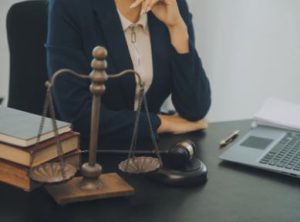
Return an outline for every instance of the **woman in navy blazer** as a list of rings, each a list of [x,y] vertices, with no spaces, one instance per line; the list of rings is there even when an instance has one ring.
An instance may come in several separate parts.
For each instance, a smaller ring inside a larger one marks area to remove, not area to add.
[[[146,95],[149,107],[154,132],[159,133],[167,132],[176,134],[189,132],[206,127],[206,123],[203,119],[207,113],[210,106],[210,86],[194,44],[194,33],[190,14],[185,0],[91,0],[49,0],[49,12],[48,35],[46,46],[47,52],[47,60],[49,76],[59,69],[66,68],[72,69],[80,73],[88,74],[91,70],[90,63],[92,59],[91,53],[94,47],[98,45],[104,46],[108,51],[107,63],[108,62],[107,74],[114,74],[126,69],[132,69],[133,65],[125,39],[117,9],[121,12],[130,8],[137,15],[143,10],[148,13],[148,24],[150,32],[153,66],[153,81]],[[105,94],[103,94],[100,118],[100,138],[108,138],[125,142],[129,142],[132,135],[135,114],[133,110],[135,93],[135,80],[133,76],[129,75],[120,79],[107,81]],[[80,132],[83,144],[88,142],[90,128],[91,96],[89,89],[90,82],[72,77],[62,77],[57,80],[54,90],[55,101],[59,112],[63,119],[73,123],[74,128]],[[170,116],[158,114],[161,106],[164,101],[170,94],[178,115]],[[143,111],[140,118],[139,137],[149,140],[150,136],[147,122],[146,115]]]

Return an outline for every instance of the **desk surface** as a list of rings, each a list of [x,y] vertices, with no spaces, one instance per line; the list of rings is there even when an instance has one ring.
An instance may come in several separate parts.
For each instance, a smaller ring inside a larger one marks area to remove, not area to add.
[[[300,180],[281,175],[263,171],[240,165],[219,161],[218,156],[224,151],[218,148],[219,140],[236,129],[240,129],[242,135],[249,129],[250,121],[233,121],[227,122],[211,123],[206,133],[196,133],[186,136],[168,136],[160,140],[160,146],[169,146],[184,138],[190,138],[199,144],[199,152],[201,158],[208,168],[208,179],[207,183],[197,187],[183,188],[170,187],[156,183],[143,176],[132,176],[126,177],[127,181],[136,188],[136,194],[131,197],[110,199],[60,206],[56,205],[43,188],[30,193],[25,192],[3,184],[0,185],[0,222],[45,222],[49,221],[61,222],[70,221],[74,222],[85,221],[94,222],[117,221],[128,222],[136,221],[146,222],[150,221],[177,222],[185,221],[189,222],[224,221],[222,222],[285,221],[291,222],[300,220]],[[108,171],[116,170],[118,160],[106,158],[102,163],[103,167]]]

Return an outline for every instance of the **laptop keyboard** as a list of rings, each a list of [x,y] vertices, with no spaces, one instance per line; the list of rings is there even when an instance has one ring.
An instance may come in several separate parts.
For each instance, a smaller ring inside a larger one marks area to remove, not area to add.
[[[300,133],[289,132],[286,136],[267,153],[259,162],[262,164],[279,167],[281,168],[292,169],[298,171],[300,171]]]

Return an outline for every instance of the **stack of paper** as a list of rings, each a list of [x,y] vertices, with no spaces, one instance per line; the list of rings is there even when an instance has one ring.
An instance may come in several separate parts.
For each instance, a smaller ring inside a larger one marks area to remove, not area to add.
[[[299,104],[295,104],[282,100],[278,99],[270,98],[265,103],[261,109],[254,115],[254,119],[257,124],[260,125],[264,125],[281,128],[300,131],[300,106]]]

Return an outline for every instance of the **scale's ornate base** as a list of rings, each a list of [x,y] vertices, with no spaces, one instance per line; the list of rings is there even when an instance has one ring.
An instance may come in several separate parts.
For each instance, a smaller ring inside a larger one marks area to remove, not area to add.
[[[101,181],[101,185],[98,189],[90,191],[91,190],[84,190],[80,189],[80,184],[82,180],[82,177],[76,177],[69,181],[64,183],[47,185],[46,189],[58,204],[62,205],[70,203],[77,202],[113,197],[128,196],[134,194],[134,188],[132,187],[126,182],[116,173],[109,173],[107,174],[102,174],[100,177]]]

